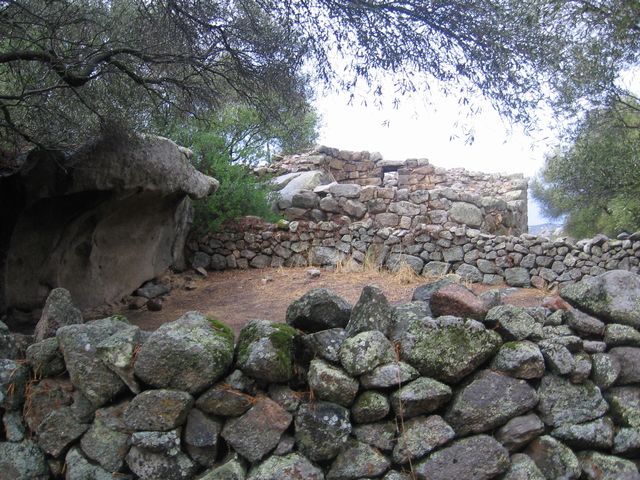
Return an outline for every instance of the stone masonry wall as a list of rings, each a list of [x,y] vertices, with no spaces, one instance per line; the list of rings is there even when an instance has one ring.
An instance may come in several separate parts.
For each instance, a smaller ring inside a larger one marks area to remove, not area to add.
[[[525,234],[518,236],[489,235],[465,226],[448,227],[434,225],[412,230],[374,226],[372,219],[340,223],[331,221],[313,222],[298,221],[267,224],[255,218],[248,218],[236,224],[228,226],[225,232],[202,234],[193,231],[187,245],[192,266],[215,270],[316,265],[331,266],[344,261],[357,270],[366,262],[396,270],[404,262],[419,274],[437,276],[455,272],[465,280],[490,284],[505,282],[512,286],[554,287],[560,284],[570,283],[611,270],[622,269],[638,273],[640,262],[640,232],[620,239],[609,239],[602,235],[587,240],[575,241],[569,238],[556,240]]]
[[[441,225],[446,228],[457,225],[467,225],[487,233],[508,234],[519,234],[527,231],[527,180],[521,175],[507,175],[470,172],[463,169],[446,169],[433,166],[425,159],[385,160],[377,153],[341,151],[326,147],[320,147],[308,154],[285,157],[259,172],[290,177],[292,173],[321,171],[330,174],[337,183],[293,192],[277,202],[278,211],[288,220],[310,220],[315,221],[334,220],[344,215],[355,221],[371,218],[377,226],[386,227],[415,228],[419,226]]]
[[[640,435],[640,276],[618,270],[566,287],[551,308],[508,306],[495,291],[476,296],[462,285],[443,280],[416,288],[412,303],[392,307],[378,287],[366,286],[355,306],[326,289],[311,290],[290,305],[283,323],[252,319],[237,337],[222,323],[199,312],[191,312],[148,333],[117,316],[83,323],[65,290],[53,289],[35,333],[26,350],[0,321],[0,472],[1,480],[191,480],[353,480],[376,478],[387,480],[639,480]]]

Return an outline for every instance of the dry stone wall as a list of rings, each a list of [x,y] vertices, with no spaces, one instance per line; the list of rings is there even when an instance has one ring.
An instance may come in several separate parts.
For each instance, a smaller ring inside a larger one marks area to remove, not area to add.
[[[279,175],[274,182],[284,188],[297,174],[300,178],[309,177],[310,183],[288,188],[276,204],[279,212],[289,220],[310,220],[315,221],[334,220],[345,215],[353,221],[371,218],[377,226],[386,227],[413,228],[438,225],[446,227],[465,225],[487,233],[508,234],[519,234],[527,231],[527,180],[521,175],[507,175],[470,172],[463,169],[445,169],[433,166],[425,159],[385,160],[377,153],[341,151],[326,147],[319,147],[311,153],[286,157],[259,172]],[[326,175],[319,181],[319,173]]]
[[[113,480],[117,479],[168,480],[350,480],[373,478],[388,480],[520,480],[578,480],[640,480],[637,466],[640,437],[640,277],[627,271],[615,271],[566,287],[555,306],[524,308],[501,304],[500,294],[475,295],[463,286],[443,280],[417,288],[413,303],[392,307],[377,287],[366,286],[355,306],[326,289],[312,290],[289,306],[285,324],[253,319],[240,332],[237,340],[224,324],[193,311],[153,332],[143,332],[119,316],[77,324],[67,294],[57,294],[41,329],[44,337],[26,348],[0,323],[0,413],[4,427],[0,433],[0,478],[15,480]]]
[[[467,281],[494,284],[505,282],[512,286],[554,287],[561,284],[570,283],[616,269],[638,272],[640,263],[640,232],[615,239],[600,235],[591,239],[576,241],[569,238],[555,240],[526,234],[515,236],[492,235],[463,226],[445,228],[441,225],[426,226],[410,230],[398,228],[376,226],[371,218],[355,222],[344,221],[340,223],[332,221],[309,222],[299,221],[267,224],[255,218],[247,218],[234,225],[228,225],[225,232],[200,234],[194,231],[187,245],[192,266],[213,270],[301,266],[311,265],[334,266],[339,262],[348,264],[350,268],[358,269],[367,263],[395,270],[406,263],[418,274],[432,277],[454,272]]]

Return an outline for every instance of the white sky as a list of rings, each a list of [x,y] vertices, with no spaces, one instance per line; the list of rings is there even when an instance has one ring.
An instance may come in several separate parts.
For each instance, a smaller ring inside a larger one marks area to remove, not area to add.
[[[322,125],[318,143],[345,150],[380,152],[385,159],[428,158],[433,165],[449,168],[462,167],[472,171],[514,173],[521,173],[531,178],[543,167],[545,154],[550,153],[558,143],[555,126],[550,119],[549,125],[539,125],[539,131],[526,135],[518,125],[511,126],[504,122],[487,101],[475,100],[483,111],[467,119],[467,108],[459,106],[456,100],[432,90],[427,99],[416,96],[403,98],[395,109],[391,101],[383,101],[384,107],[365,106],[362,101],[356,100],[349,106],[349,94],[330,93],[319,96],[315,103],[321,117]],[[636,94],[640,94],[640,67],[624,73],[619,83]],[[543,217],[539,207],[529,194],[529,226],[555,221]],[[464,125],[472,130],[475,141],[469,145],[466,141],[465,129],[458,125]]]

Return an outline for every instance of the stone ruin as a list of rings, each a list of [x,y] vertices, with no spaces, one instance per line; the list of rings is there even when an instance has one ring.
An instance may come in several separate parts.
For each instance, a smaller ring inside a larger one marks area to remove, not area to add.
[[[192,232],[187,243],[187,257],[192,267],[213,270],[277,267],[322,266],[330,268],[340,264],[357,271],[368,265],[395,271],[406,265],[419,275],[433,277],[454,274],[465,281],[495,285],[504,283],[514,287],[554,288],[614,270],[640,271],[640,232],[624,234],[613,240],[602,235],[580,240],[567,237],[554,239],[527,234],[527,180],[518,175],[472,173],[462,169],[447,170],[433,166],[423,159],[396,161],[383,160],[379,154],[366,152],[347,152],[322,146],[310,153],[282,158],[257,173],[277,176],[272,180],[279,190],[273,205],[286,220],[271,225],[251,216],[228,224],[219,232]]]
[[[504,304],[498,290],[477,296],[463,286],[446,279],[416,288],[412,303],[392,307],[377,287],[366,286],[355,306],[324,288],[310,291],[288,307],[285,324],[253,319],[240,331],[237,341],[226,325],[193,311],[153,332],[144,332],[118,316],[83,323],[67,292],[59,288],[51,293],[34,339],[12,334],[0,324],[0,480],[114,480],[118,479],[167,480],[353,480],[369,478],[388,480],[639,480],[640,435],[640,277],[627,271],[614,271],[565,287],[560,298],[543,306],[525,308]]]
[[[519,235],[527,232],[527,181],[521,174],[509,175],[470,172],[463,169],[445,169],[431,165],[427,159],[384,160],[380,154],[367,152],[351,152],[320,146],[308,154],[287,156],[259,171],[277,176],[272,182],[277,185],[279,193],[276,209],[288,220],[332,221],[344,216],[354,221],[372,218],[374,226],[406,229],[466,226],[491,234]]]

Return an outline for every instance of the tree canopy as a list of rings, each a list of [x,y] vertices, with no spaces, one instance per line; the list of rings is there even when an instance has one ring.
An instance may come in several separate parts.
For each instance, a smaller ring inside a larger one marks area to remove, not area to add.
[[[564,112],[599,104],[615,93],[614,82],[619,72],[638,61],[640,4],[635,0],[305,0],[290,2],[271,0],[0,0],[0,137],[6,143],[62,147],[76,143],[94,131],[120,122],[152,131],[158,117],[192,117],[224,104],[229,91],[265,112],[302,108],[308,103],[308,83],[302,73],[310,73],[317,80],[349,89],[362,82],[380,95],[379,73],[393,74],[395,95],[441,85],[467,105],[479,95],[487,96],[504,116],[526,123],[532,122],[536,107],[545,102]]]
[[[540,200],[548,216],[554,217],[567,216],[566,229],[573,235],[584,237],[602,232],[612,235],[625,231],[631,232],[640,230],[640,101],[631,97],[627,97],[620,100],[615,100],[608,106],[591,111],[577,129],[571,142],[555,154],[548,157],[539,177],[533,184],[533,195]]]

